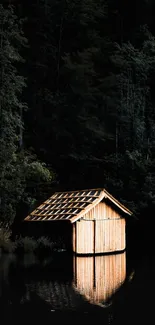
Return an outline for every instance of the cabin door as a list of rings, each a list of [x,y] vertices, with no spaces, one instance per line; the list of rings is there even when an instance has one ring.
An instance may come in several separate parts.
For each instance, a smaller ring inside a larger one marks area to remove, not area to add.
[[[94,252],[94,221],[90,220],[91,221],[81,220],[78,222],[76,222],[75,235],[75,251],[80,254],[93,254]]]

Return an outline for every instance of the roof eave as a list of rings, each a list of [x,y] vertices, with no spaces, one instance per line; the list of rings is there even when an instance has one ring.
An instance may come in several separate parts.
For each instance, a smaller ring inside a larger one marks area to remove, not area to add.
[[[112,202],[121,210],[125,213],[131,216],[132,215],[133,215],[132,211],[131,211],[128,209],[116,199],[109,193],[104,189],[105,197],[106,198],[107,198]]]

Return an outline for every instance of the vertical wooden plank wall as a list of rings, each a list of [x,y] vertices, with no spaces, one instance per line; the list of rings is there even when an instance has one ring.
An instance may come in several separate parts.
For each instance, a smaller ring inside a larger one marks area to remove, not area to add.
[[[73,240],[72,238],[73,242],[72,244],[73,252],[76,252],[76,223],[73,224],[73,230],[72,232],[73,236]]]
[[[103,221],[96,221],[96,246],[95,253],[108,252],[120,251],[125,249],[125,221],[123,218],[118,220],[116,219],[111,219]]]
[[[94,252],[94,242],[93,237],[94,239],[94,222],[92,221],[86,221],[82,220],[76,222],[76,252],[80,254],[93,254]]]
[[[121,218],[119,214],[108,205],[104,202],[100,203],[90,211],[84,215],[84,220],[76,221],[76,235],[74,229],[75,226],[73,224],[73,248],[74,252],[81,254],[90,254],[105,253],[124,250],[126,247],[126,236],[125,232],[126,222],[124,218]],[[93,244],[95,240],[95,245]]]

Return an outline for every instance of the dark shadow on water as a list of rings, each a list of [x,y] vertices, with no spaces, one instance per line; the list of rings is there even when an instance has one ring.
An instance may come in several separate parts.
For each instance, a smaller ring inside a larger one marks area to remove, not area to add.
[[[94,324],[94,318],[92,318],[92,314],[100,315],[103,309],[88,302],[82,295],[78,293],[73,286],[73,256],[64,255],[58,254],[59,255],[50,258],[46,261],[36,261],[36,259],[34,264],[28,260],[32,261],[32,257],[25,256],[22,260],[12,256],[2,256],[0,262],[0,295],[1,317],[1,324],[36,324],[40,323],[49,324],[80,324],[82,319],[85,324]],[[106,324],[108,319],[108,314],[105,312],[102,318],[104,317]]]
[[[140,251],[139,254],[132,254],[131,250],[128,255],[129,262],[133,267],[126,280],[113,297],[112,311],[113,319],[112,325],[118,324],[122,325],[125,324],[129,325],[136,324],[136,325],[143,324],[149,325],[155,323],[155,314],[154,299],[155,281],[154,277],[155,273],[155,256],[149,252],[147,255],[146,251]]]
[[[21,258],[9,255],[4,255],[0,257],[0,295],[1,317],[1,324],[97,324],[138,324],[154,324],[154,301],[153,297],[155,286],[154,273],[155,275],[155,257],[152,255],[149,256],[132,254],[131,251],[121,254],[93,257],[77,257],[64,253],[59,253],[41,261],[36,258],[32,255],[26,255]]]

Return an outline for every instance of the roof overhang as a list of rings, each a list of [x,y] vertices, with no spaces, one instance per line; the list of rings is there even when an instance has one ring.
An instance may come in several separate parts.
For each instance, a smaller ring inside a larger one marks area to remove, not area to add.
[[[92,189],[64,192],[56,192],[47,200],[25,218],[24,221],[30,221],[34,222],[43,221],[69,221],[71,224],[79,220],[87,213],[97,205],[105,199],[113,203],[114,207],[116,207],[123,214],[123,218],[126,215],[130,216],[134,214],[122,204],[108,192],[102,188]]]

